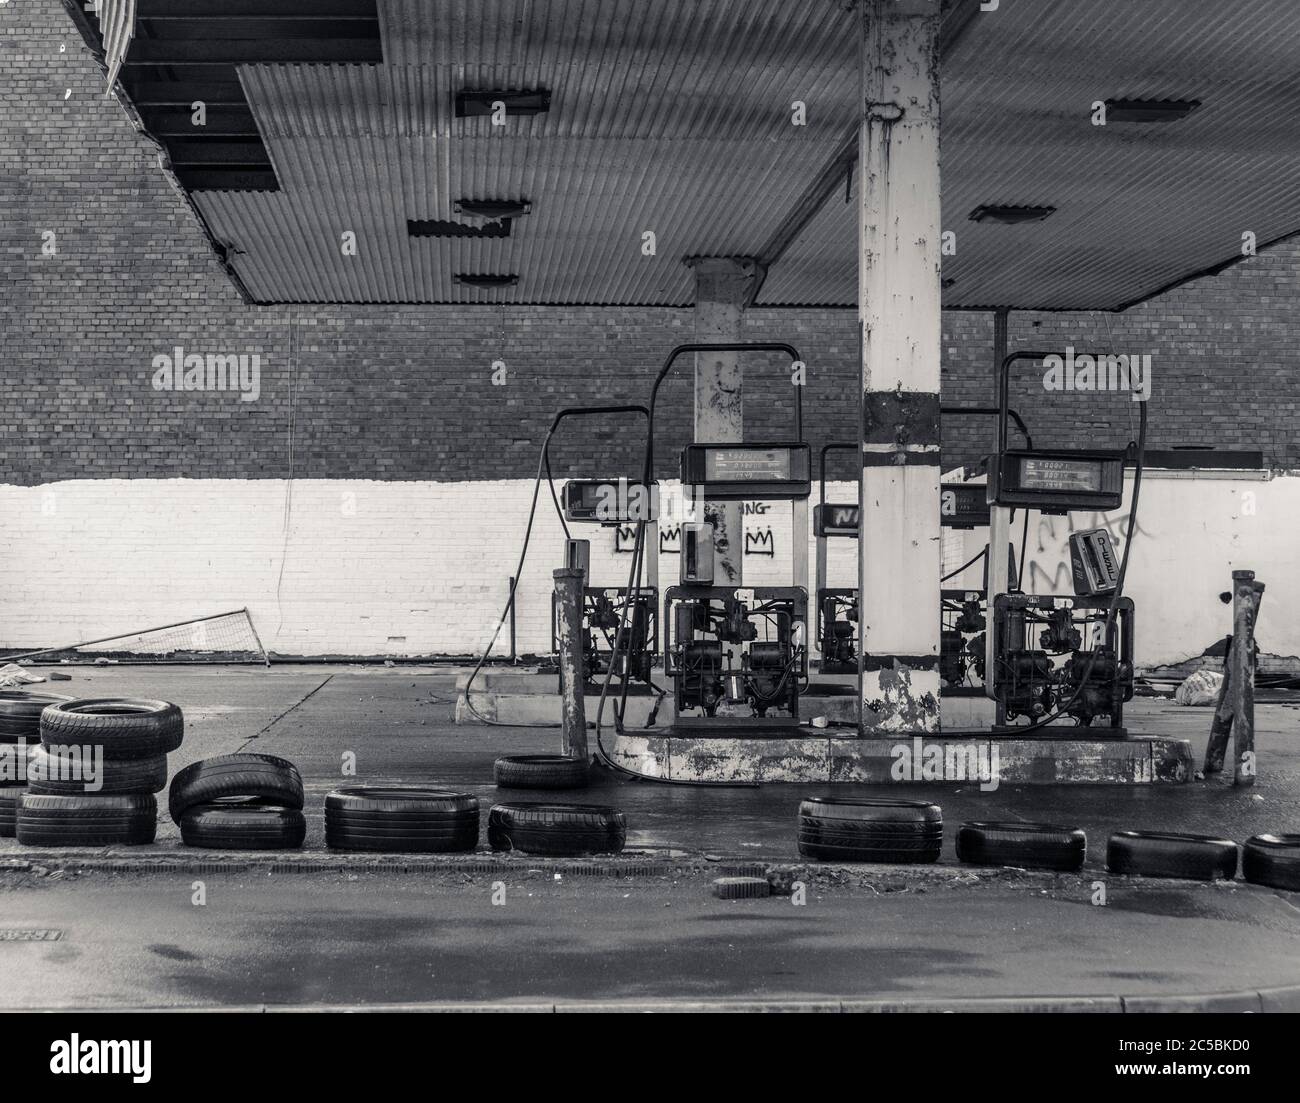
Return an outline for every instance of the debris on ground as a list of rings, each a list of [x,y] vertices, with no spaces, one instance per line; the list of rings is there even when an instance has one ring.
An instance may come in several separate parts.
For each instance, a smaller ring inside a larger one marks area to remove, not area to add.
[[[15,687],[46,681],[45,677],[28,671],[16,663],[10,662],[0,668],[0,686],[7,687]]]
[[[1206,669],[1202,669],[1188,676],[1178,687],[1174,694],[1175,703],[1185,706],[1214,706],[1217,702],[1224,678],[1221,673]]]
[[[771,895],[771,889],[767,879],[760,877],[733,876],[717,878],[712,881],[712,893],[720,899],[729,900],[762,898]]]

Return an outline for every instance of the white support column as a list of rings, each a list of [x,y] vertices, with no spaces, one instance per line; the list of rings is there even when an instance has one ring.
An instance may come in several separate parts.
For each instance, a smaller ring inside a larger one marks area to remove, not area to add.
[[[939,416],[941,324],[938,34],[940,23],[940,0],[862,0],[861,55],[862,90],[858,185],[863,467],[860,491],[860,664],[861,732],[867,737],[905,732],[938,733],[941,568]]]
[[[695,309],[695,339],[700,342],[736,342],[742,339],[743,318],[757,270],[753,262],[738,258],[708,257],[692,259],[696,282]],[[743,441],[742,370],[738,353],[717,353],[695,357],[694,441],[703,443]],[[741,503],[705,503],[705,520],[713,522],[715,539],[714,579],[717,586],[740,586],[743,580],[743,512]]]

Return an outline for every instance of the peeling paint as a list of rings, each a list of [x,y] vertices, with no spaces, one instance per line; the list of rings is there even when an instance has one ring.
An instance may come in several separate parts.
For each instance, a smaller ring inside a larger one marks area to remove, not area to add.
[[[811,735],[774,739],[624,735],[615,737],[610,749],[615,761],[639,773],[672,780],[739,781],[803,784],[824,782],[833,783],[908,785],[923,782],[894,777],[896,738],[851,739]],[[1161,784],[1187,782],[1193,753],[1187,740],[1158,738],[1119,741],[1029,738],[961,739],[952,742],[968,755],[997,756],[1000,784]],[[943,762],[949,761],[948,742],[928,734],[926,739],[944,746]]]

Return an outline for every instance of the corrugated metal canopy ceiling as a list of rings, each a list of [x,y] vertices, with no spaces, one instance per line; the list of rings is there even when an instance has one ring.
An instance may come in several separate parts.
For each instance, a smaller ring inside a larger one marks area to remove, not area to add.
[[[701,255],[763,256],[777,232],[853,132],[857,86],[855,16],[841,0],[379,0],[382,65],[243,65],[238,73],[279,182],[279,191],[196,191],[193,197],[253,296],[265,302],[459,302],[685,304],[692,299],[692,277],[682,260]],[[1002,0],[997,11],[973,15],[944,57],[943,86],[943,225],[957,234],[956,255],[944,258],[944,306],[1114,310],[1239,255],[1246,230],[1262,244],[1299,231],[1300,4],[1286,0]],[[856,216],[840,184],[771,267],[758,301],[770,305],[856,303]],[[529,200],[533,210],[512,223],[509,238],[419,238],[408,234],[407,220],[463,220],[452,204],[462,198]],[[550,110],[494,127],[488,117],[454,118],[454,92],[485,88],[547,89]],[[1114,98],[1200,100],[1202,107],[1178,123],[1091,125],[1092,102]],[[1046,221],[1017,225],[976,224],[967,215],[980,204],[1046,205],[1057,209]],[[519,274],[512,288],[470,288],[453,281],[454,272]],[[807,104],[807,126],[791,125],[792,102]],[[358,234],[357,256],[343,255],[340,234]],[[642,251],[644,231],[657,235],[653,257]]]

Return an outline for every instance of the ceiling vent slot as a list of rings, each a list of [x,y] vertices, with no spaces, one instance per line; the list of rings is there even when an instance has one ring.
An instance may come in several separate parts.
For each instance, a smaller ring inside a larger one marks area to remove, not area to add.
[[[481,226],[468,224],[447,220],[408,220],[407,224],[409,236],[420,238],[509,238],[511,231],[510,221],[491,222]]]
[[[456,117],[461,118],[493,115],[497,104],[504,105],[505,114],[530,116],[548,111],[550,106],[550,92],[546,90],[525,91],[511,90],[482,90],[478,91],[463,91],[455,93],[454,112]]]
[[[519,278],[517,274],[475,274],[455,273],[454,280],[461,285],[478,288],[497,288],[515,286]]]
[[[976,222],[992,222],[1004,224],[1017,224],[1042,221],[1054,213],[1057,208],[1050,206],[981,205],[971,212],[969,219]]]
[[[526,216],[531,210],[531,203],[526,200],[494,200],[460,199],[455,202],[454,209],[457,214],[493,220],[512,219]]]
[[[1110,99],[1105,102],[1107,124],[1114,122],[1131,123],[1158,123],[1179,121],[1197,110],[1202,104],[1197,100],[1166,100]]]

